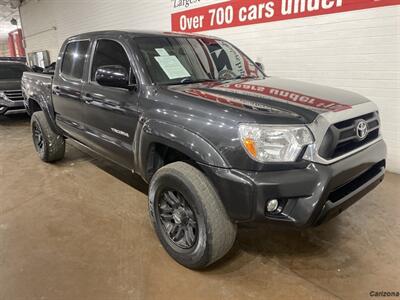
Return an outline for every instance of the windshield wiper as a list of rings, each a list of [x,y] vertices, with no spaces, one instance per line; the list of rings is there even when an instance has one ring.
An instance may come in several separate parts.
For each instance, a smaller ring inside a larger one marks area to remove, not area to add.
[[[204,79],[192,80],[189,78],[185,78],[180,81],[182,82],[176,83],[172,83],[175,84],[190,84],[206,82],[214,82],[218,80],[214,79]]]

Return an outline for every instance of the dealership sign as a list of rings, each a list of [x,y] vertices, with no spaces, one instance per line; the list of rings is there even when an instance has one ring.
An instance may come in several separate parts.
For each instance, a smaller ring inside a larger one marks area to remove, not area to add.
[[[272,0],[268,1],[252,0],[232,0],[190,9],[192,4],[198,5],[201,0],[176,0],[174,3],[174,8],[190,8],[186,10],[176,12],[171,15],[172,30],[183,32],[194,32],[262,23],[327,14],[351,11],[400,4],[400,0]]]

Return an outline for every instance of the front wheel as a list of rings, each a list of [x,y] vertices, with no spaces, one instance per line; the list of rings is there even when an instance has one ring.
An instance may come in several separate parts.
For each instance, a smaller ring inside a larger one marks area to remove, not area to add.
[[[31,126],[33,142],[36,150],[42,160],[46,162],[52,162],[60,160],[64,157],[65,151],[65,141],[63,136],[59,135],[53,131],[49,125],[45,115],[43,111],[37,111],[32,115],[31,120]]]
[[[198,269],[206,267],[221,258],[231,249],[236,237],[237,226],[229,218],[214,188],[206,176],[193,166],[183,162],[176,162],[165,166],[158,170],[151,180],[149,191],[149,204],[150,216],[157,234],[162,244],[171,257],[184,266],[193,269]]]

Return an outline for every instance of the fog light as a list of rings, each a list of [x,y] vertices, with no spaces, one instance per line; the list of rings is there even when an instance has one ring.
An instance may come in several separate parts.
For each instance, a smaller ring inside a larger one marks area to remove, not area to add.
[[[267,212],[271,213],[276,211],[278,209],[279,205],[279,201],[276,199],[272,199],[268,201],[267,204],[266,208]]]
[[[6,109],[6,107],[2,106],[0,106],[0,113],[4,112]]]

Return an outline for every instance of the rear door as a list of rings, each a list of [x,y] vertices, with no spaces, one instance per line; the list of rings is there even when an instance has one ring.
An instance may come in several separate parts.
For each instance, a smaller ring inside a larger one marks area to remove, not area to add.
[[[83,85],[83,79],[88,61],[88,53],[90,44],[90,40],[73,40],[66,43],[61,54],[61,65],[56,66],[58,69],[54,78],[52,88],[52,97],[57,123],[61,128],[77,140],[79,140],[82,135],[82,126],[83,118],[81,96],[81,92]]]
[[[129,169],[133,169],[133,141],[138,119],[138,92],[131,90],[113,87],[101,86],[95,80],[95,73],[97,69],[102,66],[115,65],[123,66],[133,74],[134,72],[134,65],[128,53],[129,49],[121,39],[103,37],[97,39],[93,45],[91,53],[92,57],[87,80],[84,86],[82,94],[84,118],[85,143],[100,154]]]

